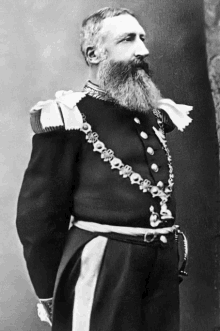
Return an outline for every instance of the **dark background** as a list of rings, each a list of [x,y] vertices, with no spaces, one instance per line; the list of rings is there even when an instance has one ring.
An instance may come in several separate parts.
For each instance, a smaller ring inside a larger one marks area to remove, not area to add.
[[[174,99],[178,103],[193,105],[193,122],[184,133],[176,131],[170,135],[169,141],[174,160],[176,180],[176,192],[178,204],[177,223],[181,225],[189,238],[190,257],[188,267],[189,277],[181,285],[181,319],[182,331],[203,331],[220,330],[219,313],[219,266],[218,207],[219,203],[218,188],[219,175],[218,162],[218,147],[215,126],[215,114],[208,80],[205,48],[203,4],[203,0],[146,0],[136,1],[34,0],[0,0],[0,70],[1,81],[0,98],[1,102],[0,121],[0,163],[1,189],[0,195],[1,203],[0,258],[0,330],[9,331],[37,331],[50,329],[36,317],[36,298],[28,278],[21,247],[15,229],[15,218],[17,198],[23,175],[30,155],[32,134],[29,124],[29,110],[37,101],[55,97],[54,93],[60,89],[81,89],[87,77],[87,69],[79,50],[79,30],[82,19],[97,9],[106,6],[121,6],[129,8],[134,11],[149,35],[148,47],[151,54],[151,65],[154,72],[154,78],[164,96]]]

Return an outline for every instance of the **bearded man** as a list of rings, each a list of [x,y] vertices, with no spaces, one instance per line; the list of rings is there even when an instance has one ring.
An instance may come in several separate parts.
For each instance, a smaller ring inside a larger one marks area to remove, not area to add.
[[[148,62],[149,52],[145,44],[145,31],[131,12],[126,9],[103,8],[83,21],[81,33],[81,49],[89,68],[89,79],[82,92],[58,91],[55,100],[41,101],[31,109],[31,123],[34,131],[32,156],[25,174],[18,202],[17,225],[18,233],[24,248],[24,253],[30,277],[39,300],[39,314],[43,321],[48,319],[53,331],[175,331],[179,330],[179,284],[178,261],[178,236],[181,232],[175,222],[174,179],[172,161],[165,134],[173,130],[176,125],[181,130],[192,121],[188,115],[192,107],[176,104],[168,99],[162,99],[159,90],[151,80]],[[46,318],[42,315],[42,306],[47,314]]]

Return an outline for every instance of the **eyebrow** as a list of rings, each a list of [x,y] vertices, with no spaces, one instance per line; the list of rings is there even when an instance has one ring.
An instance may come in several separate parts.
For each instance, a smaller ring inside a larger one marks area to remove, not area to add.
[[[137,33],[125,33],[123,34],[122,34],[116,37],[115,40],[118,41],[119,41],[125,38],[126,37],[135,37],[137,34]],[[145,37],[146,37],[146,33],[143,32],[143,33],[138,34],[139,35]]]

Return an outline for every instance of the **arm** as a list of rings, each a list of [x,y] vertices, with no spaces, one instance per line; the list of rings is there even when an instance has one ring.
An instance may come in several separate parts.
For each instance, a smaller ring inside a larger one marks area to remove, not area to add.
[[[160,99],[158,102],[158,109],[161,111],[164,124],[164,126],[165,132],[169,132],[173,130],[177,126],[178,130],[183,131],[187,125],[188,126],[192,121],[192,117],[191,119],[188,115],[189,113],[193,108],[194,107],[181,104],[177,104],[173,101],[170,99]]]
[[[172,131],[176,128],[175,124],[174,124],[168,115],[164,110],[160,110],[162,117],[164,128],[165,133],[168,133]]]
[[[76,178],[74,176],[78,152],[80,144],[80,132],[75,130],[73,131],[57,131],[39,134],[33,136],[33,148],[29,164],[25,173],[18,201],[17,216],[16,222],[18,234],[24,249],[24,255],[31,281],[38,297],[42,299],[52,297],[56,275],[62,253],[66,235],[68,230],[72,207],[72,196]]]

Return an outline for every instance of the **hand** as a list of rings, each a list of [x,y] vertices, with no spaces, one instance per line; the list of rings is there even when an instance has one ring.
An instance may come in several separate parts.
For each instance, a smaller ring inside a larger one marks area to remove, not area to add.
[[[41,302],[37,304],[38,314],[39,317],[41,321],[46,322],[51,326],[52,326],[52,317],[53,301],[52,299],[48,299],[44,300],[39,299],[40,301]]]

